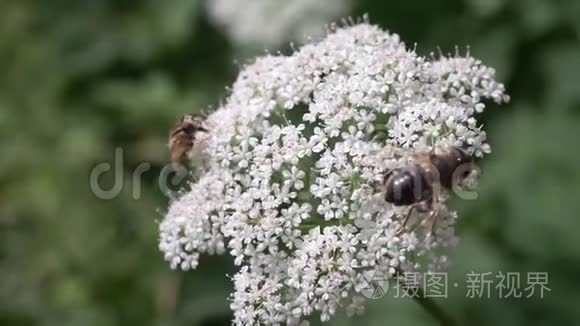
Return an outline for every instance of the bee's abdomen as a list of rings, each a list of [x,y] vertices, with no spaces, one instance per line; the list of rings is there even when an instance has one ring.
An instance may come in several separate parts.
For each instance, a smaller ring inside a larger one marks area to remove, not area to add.
[[[408,168],[393,170],[385,181],[385,200],[395,205],[409,205],[429,199],[432,193],[432,188],[425,176],[424,172],[419,165],[414,165]]]

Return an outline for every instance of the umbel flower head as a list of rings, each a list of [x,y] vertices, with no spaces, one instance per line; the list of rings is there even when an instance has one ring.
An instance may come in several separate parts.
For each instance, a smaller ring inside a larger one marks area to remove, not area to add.
[[[422,57],[404,45],[399,37],[367,23],[336,29],[320,42],[304,46],[291,55],[269,55],[260,58],[242,70],[225,104],[207,118],[211,129],[204,146],[205,163],[190,190],[172,202],[160,227],[160,248],[173,268],[196,269],[200,254],[230,254],[240,269],[233,277],[234,289],[231,300],[235,324],[296,324],[315,316],[326,322],[342,307],[349,313],[360,311],[365,302],[364,291],[369,289],[364,273],[379,273],[388,279],[401,271],[435,271],[446,267],[445,250],[457,242],[453,226],[457,215],[442,202],[437,223],[430,237],[426,228],[418,227],[399,232],[409,207],[396,207],[385,201],[382,183],[386,171],[405,165],[413,153],[430,150],[435,146],[459,146],[478,158],[491,151],[477,117],[485,108],[484,99],[502,103],[509,99],[502,84],[494,80],[494,70],[469,56]]]

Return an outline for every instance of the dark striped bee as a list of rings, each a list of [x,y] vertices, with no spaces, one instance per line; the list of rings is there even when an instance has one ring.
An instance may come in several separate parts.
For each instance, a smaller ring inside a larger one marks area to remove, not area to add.
[[[438,204],[443,190],[451,190],[453,186],[459,183],[470,175],[474,167],[472,157],[462,149],[457,147],[435,148],[432,152],[416,154],[408,166],[391,170],[386,173],[384,178],[385,196],[386,201],[398,206],[411,206],[409,212],[397,234],[399,234],[404,230],[413,210],[429,214],[427,218],[420,223],[430,222],[429,235],[432,233],[438,212]]]
[[[205,126],[205,116],[193,114],[188,114],[179,119],[170,133],[168,146],[169,148],[171,161],[177,164],[185,165],[189,159],[188,154],[193,149],[196,140],[200,132],[208,133],[208,130]]]

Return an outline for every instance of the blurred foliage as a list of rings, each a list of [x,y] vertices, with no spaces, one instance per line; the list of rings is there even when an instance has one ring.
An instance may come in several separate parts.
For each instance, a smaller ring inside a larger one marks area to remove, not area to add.
[[[157,221],[168,201],[157,186],[159,172],[166,160],[165,142],[168,127],[179,114],[218,106],[238,68],[234,62],[244,61],[249,50],[235,48],[206,18],[201,1],[61,0],[1,0],[0,5],[0,303],[0,325],[226,325],[231,318],[226,298],[232,284],[225,275],[235,270],[227,257],[204,257],[198,271],[186,273],[171,272],[157,250]],[[577,142],[580,136],[580,2],[576,0],[494,0],[392,1],[356,0],[352,16],[370,13],[371,21],[399,34],[411,45],[416,41],[420,52],[428,53],[440,45],[443,52],[466,51],[464,45],[471,44],[470,52],[496,68],[512,97],[511,105],[499,109],[492,106],[483,116],[495,153],[482,163],[484,175],[478,201],[453,201],[460,210],[461,245],[453,255],[450,279],[465,280],[466,272],[547,271],[552,291],[544,299],[486,300],[465,299],[465,288],[452,289],[449,299],[438,302],[460,320],[472,324],[571,325],[580,320],[577,304],[580,299],[580,239],[576,234],[580,228],[580,153]],[[433,324],[433,320],[413,302],[386,299],[373,301],[367,314],[358,320],[340,319],[336,324]],[[99,200],[89,189],[89,173],[98,162],[113,162],[114,148],[123,148],[123,192],[113,200]],[[132,199],[132,171],[142,162],[151,162],[152,168],[144,173],[141,199]]]

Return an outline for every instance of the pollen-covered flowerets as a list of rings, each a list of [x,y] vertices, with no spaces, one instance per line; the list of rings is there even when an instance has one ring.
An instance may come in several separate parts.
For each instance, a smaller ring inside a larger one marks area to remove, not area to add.
[[[160,248],[173,268],[188,270],[197,267],[199,255],[229,253],[240,269],[233,277],[234,289],[230,299],[236,325],[296,323],[315,315],[327,322],[340,308],[352,313],[361,311],[366,301],[362,294],[367,285],[363,273],[371,271],[391,277],[398,271],[438,270],[446,267],[445,247],[453,246],[457,241],[453,227],[456,214],[445,206],[446,188],[438,195],[437,222],[432,231],[420,226],[401,230],[411,206],[394,206],[385,200],[385,173],[410,165],[413,155],[441,148],[460,148],[472,157],[481,157],[490,152],[485,133],[475,118],[486,108],[483,99],[501,103],[509,99],[502,84],[494,80],[494,70],[469,56],[421,57],[402,43],[398,36],[366,23],[335,30],[319,43],[306,45],[289,56],[264,56],[242,70],[225,105],[209,116],[206,122],[211,125],[204,150],[207,158],[200,177],[182,197],[172,202],[160,227]],[[421,212],[416,210],[410,218],[421,219]]]

